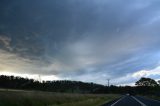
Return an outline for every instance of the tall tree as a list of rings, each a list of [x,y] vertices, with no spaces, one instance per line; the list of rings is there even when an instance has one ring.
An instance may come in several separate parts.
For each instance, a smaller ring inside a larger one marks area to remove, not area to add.
[[[156,81],[155,80],[150,78],[145,78],[143,77],[135,83],[135,85],[140,86],[157,86],[158,85]]]
[[[160,80],[157,81],[159,85],[160,87]]]

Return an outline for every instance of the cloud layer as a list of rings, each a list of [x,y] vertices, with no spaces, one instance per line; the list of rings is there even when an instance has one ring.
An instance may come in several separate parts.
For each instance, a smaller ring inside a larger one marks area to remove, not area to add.
[[[88,0],[73,0],[60,2],[59,0],[45,0],[47,1],[39,0],[17,0],[11,1],[1,0],[0,3],[1,8],[0,13],[0,73],[7,73],[23,74],[32,75],[40,75],[45,79],[66,79],[88,81],[104,84],[106,83],[106,79],[110,78],[113,84],[129,84],[135,82],[138,76],[152,77],[158,79],[160,73],[155,72],[156,67],[159,67],[160,57],[159,44],[160,46],[160,33],[159,29],[160,25],[160,10],[159,6],[160,2],[157,0],[103,0],[99,1],[95,0],[92,1]],[[155,73],[153,76],[152,72]]]

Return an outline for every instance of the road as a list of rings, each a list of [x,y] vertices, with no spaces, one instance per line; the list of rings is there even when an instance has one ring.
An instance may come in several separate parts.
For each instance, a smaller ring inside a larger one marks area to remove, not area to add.
[[[103,105],[101,106],[160,106],[160,101],[155,100],[142,97],[138,96],[128,96],[126,95],[124,96],[119,99]]]

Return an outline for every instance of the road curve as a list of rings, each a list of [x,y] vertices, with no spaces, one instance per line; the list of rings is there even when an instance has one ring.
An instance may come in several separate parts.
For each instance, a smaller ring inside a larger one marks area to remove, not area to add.
[[[109,103],[107,103],[101,106],[160,106],[160,101],[155,100],[146,98],[139,96],[128,96],[126,95],[117,100],[113,101]]]

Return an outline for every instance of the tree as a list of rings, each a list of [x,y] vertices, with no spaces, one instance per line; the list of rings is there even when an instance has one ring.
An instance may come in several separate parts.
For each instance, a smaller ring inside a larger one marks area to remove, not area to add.
[[[159,85],[160,87],[160,80],[157,81]]]
[[[135,83],[135,85],[140,86],[157,86],[158,85],[156,81],[155,80],[150,78],[145,78],[143,76],[140,80]]]

